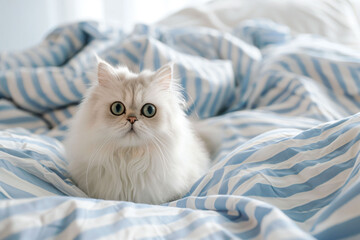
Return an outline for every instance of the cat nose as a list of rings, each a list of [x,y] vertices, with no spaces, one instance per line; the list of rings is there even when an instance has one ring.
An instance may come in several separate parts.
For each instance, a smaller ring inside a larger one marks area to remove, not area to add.
[[[138,117],[134,116],[131,115],[127,117],[127,120],[132,124],[136,123],[134,122],[137,121],[137,118]]]

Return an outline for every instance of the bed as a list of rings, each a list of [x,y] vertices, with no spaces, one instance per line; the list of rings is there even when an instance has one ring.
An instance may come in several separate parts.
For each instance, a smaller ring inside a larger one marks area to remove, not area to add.
[[[125,33],[119,28],[96,22],[80,22],[55,28],[39,45],[25,51],[0,54],[0,239],[102,239],[106,238],[125,239],[342,239],[358,238],[360,234],[360,114],[360,30],[357,1],[275,1],[214,1],[214,2],[180,11],[153,25],[138,24],[131,33]],[[217,134],[218,147],[212,155],[212,168],[197,181],[181,199],[160,205],[151,205],[88,198],[72,181],[66,170],[67,162],[63,145],[68,125],[86,90],[96,78],[96,60],[94,52],[112,64],[126,64],[136,70],[159,68],[163,64],[172,60],[187,103],[186,113],[211,131],[217,129],[222,134]]]

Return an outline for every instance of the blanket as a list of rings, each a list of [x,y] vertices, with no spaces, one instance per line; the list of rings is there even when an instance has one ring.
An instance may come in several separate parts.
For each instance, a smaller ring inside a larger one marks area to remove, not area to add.
[[[341,45],[330,42],[317,36],[301,35],[294,37],[288,28],[266,20],[246,20],[227,33],[199,27],[169,28],[139,24],[127,35],[119,28],[95,22],[83,22],[62,26],[51,32],[41,44],[30,49],[19,52],[0,53],[0,239],[50,238],[67,239],[133,238],[140,239],[195,239],[315,239],[357,238],[360,234],[360,156],[360,53]],[[73,183],[66,169],[67,164],[63,143],[69,123],[86,91],[96,79],[96,54],[114,65],[126,65],[137,71],[157,68],[170,61],[174,62],[176,77],[181,84],[186,102],[186,112],[190,118],[199,120],[209,131],[217,131],[218,148],[212,157],[213,164],[209,171],[197,181],[181,199],[160,205],[135,204],[131,202],[91,199]]]

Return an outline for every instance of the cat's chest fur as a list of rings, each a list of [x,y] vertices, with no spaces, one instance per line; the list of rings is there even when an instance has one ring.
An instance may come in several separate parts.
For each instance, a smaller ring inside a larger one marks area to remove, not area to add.
[[[172,173],[170,164],[164,157],[164,153],[159,151],[154,147],[141,147],[139,148],[121,148],[102,156],[101,165],[93,166],[90,172],[95,172],[100,170],[99,182],[93,181],[89,184],[92,188],[89,192],[90,196],[97,198],[105,196],[106,199],[120,199],[128,201],[145,202],[152,203],[165,201],[169,199],[163,199],[163,194],[164,188],[171,195],[171,189],[181,186],[167,186],[169,178],[177,178],[176,174]],[[173,198],[180,197],[176,195],[176,189],[174,189]]]

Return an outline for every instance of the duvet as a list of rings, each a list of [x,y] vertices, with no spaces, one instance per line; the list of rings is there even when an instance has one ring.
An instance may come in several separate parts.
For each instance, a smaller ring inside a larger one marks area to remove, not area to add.
[[[341,45],[333,43],[319,37],[306,35],[292,36],[288,28],[266,20],[243,21],[230,32],[223,33],[213,29],[201,28],[171,28],[143,25],[137,25],[129,35],[119,29],[94,22],[81,22],[60,27],[51,32],[40,45],[22,52],[0,53],[0,239],[7,239],[99,239],[104,238],[135,239],[220,239],[326,239],[355,238],[360,236],[360,114],[360,53]],[[190,118],[201,120],[210,133],[216,130],[221,133],[213,137],[219,144],[212,158],[213,164],[210,170],[196,182],[185,196],[178,200],[160,205],[148,205],[88,198],[72,181],[66,170],[67,162],[62,144],[70,121],[86,90],[96,78],[96,54],[114,65],[124,64],[138,71],[145,69],[156,69],[170,61],[174,62],[177,79],[181,83],[187,104],[186,111]]]

